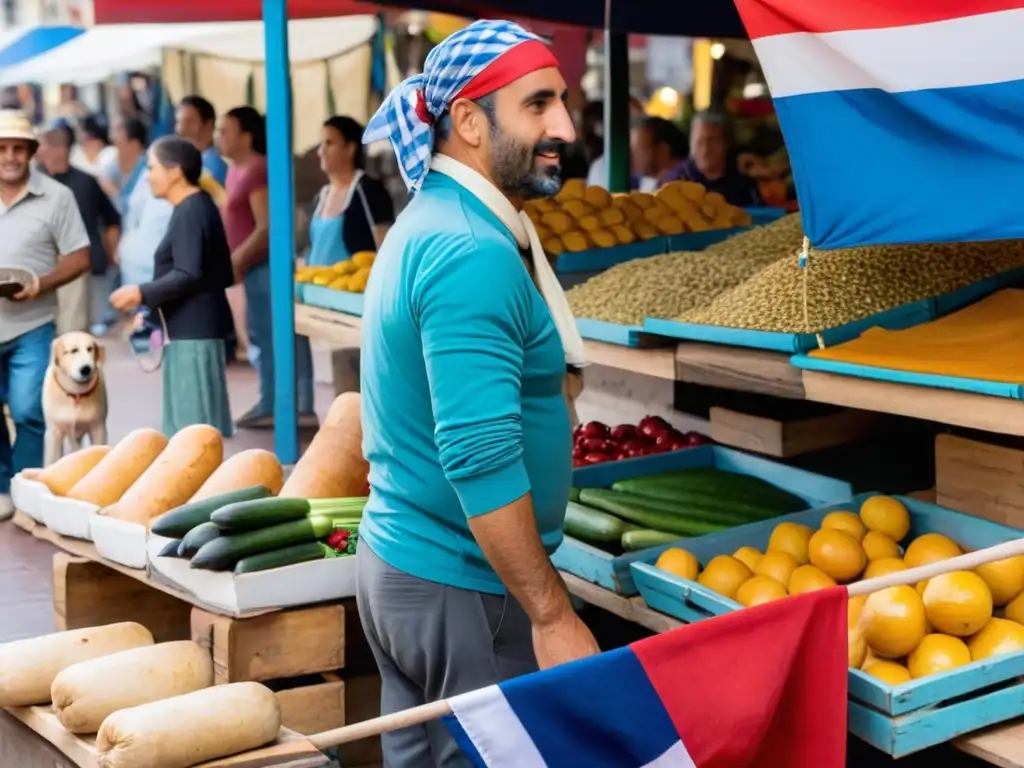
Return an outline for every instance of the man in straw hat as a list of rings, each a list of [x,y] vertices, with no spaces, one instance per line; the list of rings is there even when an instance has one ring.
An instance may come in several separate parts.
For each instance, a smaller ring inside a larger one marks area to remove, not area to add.
[[[0,520],[14,512],[9,495],[10,478],[24,468],[42,466],[44,427],[41,393],[55,331],[57,304],[55,291],[88,271],[90,241],[71,190],[56,181],[30,169],[30,162],[39,145],[27,119],[19,110],[0,110],[0,244],[0,267],[27,270],[33,277],[11,298],[0,298],[0,404],[7,404],[17,432],[13,447],[4,421],[0,418]]]
[[[564,104],[567,89],[550,48],[521,27],[505,21],[478,21],[453,34],[428,54],[423,74],[410,78],[391,93],[369,124],[363,141],[390,139],[413,197],[379,250],[365,297],[361,381],[365,456],[370,464],[371,495],[362,522],[357,557],[359,614],[382,675],[382,711],[390,713],[599,652],[593,635],[574,613],[567,590],[548,557],[559,543],[571,482],[571,421],[563,386],[567,373],[584,365],[583,346],[566,300],[528,219],[518,213],[510,199],[551,196],[561,188],[559,152],[576,134]],[[384,736],[385,766],[461,766],[465,759],[441,723],[431,723]]]

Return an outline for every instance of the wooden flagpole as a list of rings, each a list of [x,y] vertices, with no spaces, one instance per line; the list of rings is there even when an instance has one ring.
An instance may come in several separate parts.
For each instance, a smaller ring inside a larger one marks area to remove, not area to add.
[[[953,571],[972,570],[981,565],[1024,554],[1024,538],[1022,538],[927,565],[900,571],[849,585],[847,591],[851,597],[865,595],[895,586],[910,585]],[[441,700],[362,722],[312,735],[306,738],[317,748],[321,750],[364,738],[375,736],[410,726],[421,724],[452,713],[452,709],[446,700]]]

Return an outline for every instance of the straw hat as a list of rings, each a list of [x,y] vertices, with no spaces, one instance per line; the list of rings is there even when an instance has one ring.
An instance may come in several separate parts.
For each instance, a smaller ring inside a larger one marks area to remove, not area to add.
[[[22,111],[10,109],[0,109],[0,139],[21,139],[36,143],[37,138],[27,117]]]

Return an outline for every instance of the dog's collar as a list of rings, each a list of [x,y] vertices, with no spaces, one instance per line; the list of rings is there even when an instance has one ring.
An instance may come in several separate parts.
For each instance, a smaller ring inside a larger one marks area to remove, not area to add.
[[[59,389],[66,395],[72,399],[76,406],[80,404],[81,400],[95,391],[99,382],[99,375],[93,377],[92,385],[86,391],[79,393],[72,393],[65,388],[60,381],[59,375],[54,377]]]

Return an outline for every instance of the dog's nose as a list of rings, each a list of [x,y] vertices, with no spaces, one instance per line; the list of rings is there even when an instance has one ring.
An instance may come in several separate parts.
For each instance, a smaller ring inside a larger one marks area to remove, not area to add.
[[[82,377],[86,377],[90,376],[93,370],[92,365],[82,365],[79,370],[79,372]]]

